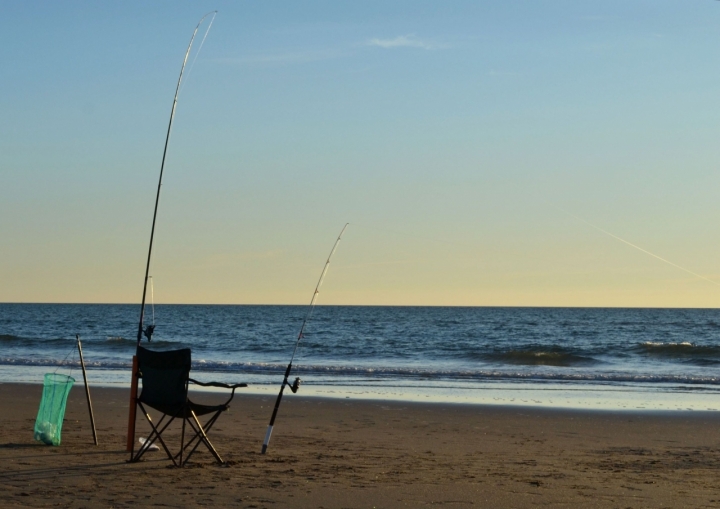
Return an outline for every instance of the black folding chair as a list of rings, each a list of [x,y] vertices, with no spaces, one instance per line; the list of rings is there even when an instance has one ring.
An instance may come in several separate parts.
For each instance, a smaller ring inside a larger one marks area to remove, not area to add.
[[[154,351],[138,346],[137,352],[138,366],[138,375],[142,382],[142,392],[135,402],[145,416],[152,429],[150,435],[136,453],[133,443],[130,462],[137,462],[157,440],[161,445],[174,465],[180,467],[184,466],[202,442],[220,464],[224,462],[208,438],[207,434],[223,411],[227,410],[237,388],[248,386],[244,383],[232,385],[215,382],[205,383],[199,382],[189,377],[191,366],[191,349],[185,349],[166,351]],[[188,399],[188,389],[189,383],[207,387],[218,387],[232,390],[229,399],[220,405],[206,405],[194,403]],[[172,454],[162,435],[175,419],[182,419],[182,430],[179,453]],[[145,407],[153,408],[163,414],[155,425]],[[185,443],[186,423],[192,430],[193,436]],[[211,415],[203,426],[198,416]]]

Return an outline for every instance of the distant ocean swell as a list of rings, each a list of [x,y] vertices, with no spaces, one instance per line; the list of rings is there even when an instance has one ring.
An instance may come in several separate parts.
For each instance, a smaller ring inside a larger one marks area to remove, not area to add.
[[[449,347],[438,344],[434,352],[434,359],[461,359],[500,365],[548,366],[567,367],[587,367],[610,364],[621,358],[636,357],[641,362],[642,358],[704,366],[720,365],[720,346],[695,344],[690,342],[643,341],[627,345],[625,349],[619,349],[613,344],[599,345],[592,348],[574,348],[567,345],[551,344],[539,344],[511,345],[506,349],[485,345],[482,349],[478,345]],[[412,348],[404,344],[399,345],[392,341],[379,340],[374,344],[330,346],[316,341],[304,341],[301,345],[301,352],[323,359],[336,360],[349,358],[362,359],[419,359],[428,353],[422,348]],[[0,346],[6,349],[12,347],[39,352],[56,351],[74,347],[74,340],[66,338],[32,338],[5,334],[0,336]],[[264,355],[283,353],[288,350],[288,345],[280,342],[269,343],[265,340],[246,340],[213,346],[211,350],[215,352],[225,352],[235,355],[259,354]],[[137,345],[136,340],[115,336],[101,340],[95,339],[84,343],[87,350],[101,354],[116,355],[124,353],[131,355]],[[188,342],[156,339],[149,346],[156,349],[193,348],[194,352],[201,353],[208,348]]]

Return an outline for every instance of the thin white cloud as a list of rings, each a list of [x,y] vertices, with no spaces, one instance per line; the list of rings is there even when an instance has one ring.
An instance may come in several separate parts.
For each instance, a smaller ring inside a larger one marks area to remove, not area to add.
[[[395,48],[417,48],[429,50],[434,49],[438,49],[442,47],[441,45],[434,44],[423,41],[413,35],[404,35],[389,39],[374,38],[367,41],[366,45],[379,47],[388,49]]]

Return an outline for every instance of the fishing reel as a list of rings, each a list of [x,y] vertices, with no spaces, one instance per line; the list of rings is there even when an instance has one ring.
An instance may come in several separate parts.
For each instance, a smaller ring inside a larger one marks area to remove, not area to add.
[[[288,382],[285,382],[286,384],[294,394],[297,393],[298,390],[301,383],[301,379],[298,377],[296,377],[292,385]]]
[[[148,342],[152,341],[151,340],[152,335],[154,332],[155,325],[147,325],[143,331],[143,333],[147,338]]]

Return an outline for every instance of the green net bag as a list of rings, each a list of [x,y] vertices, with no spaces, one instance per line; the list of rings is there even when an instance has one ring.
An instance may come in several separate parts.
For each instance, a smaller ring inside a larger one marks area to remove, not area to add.
[[[44,376],[44,384],[42,397],[34,429],[34,439],[43,443],[56,446],[60,445],[61,439],[61,431],[66,407],[67,397],[75,381],[72,377],[53,373],[49,373]]]

